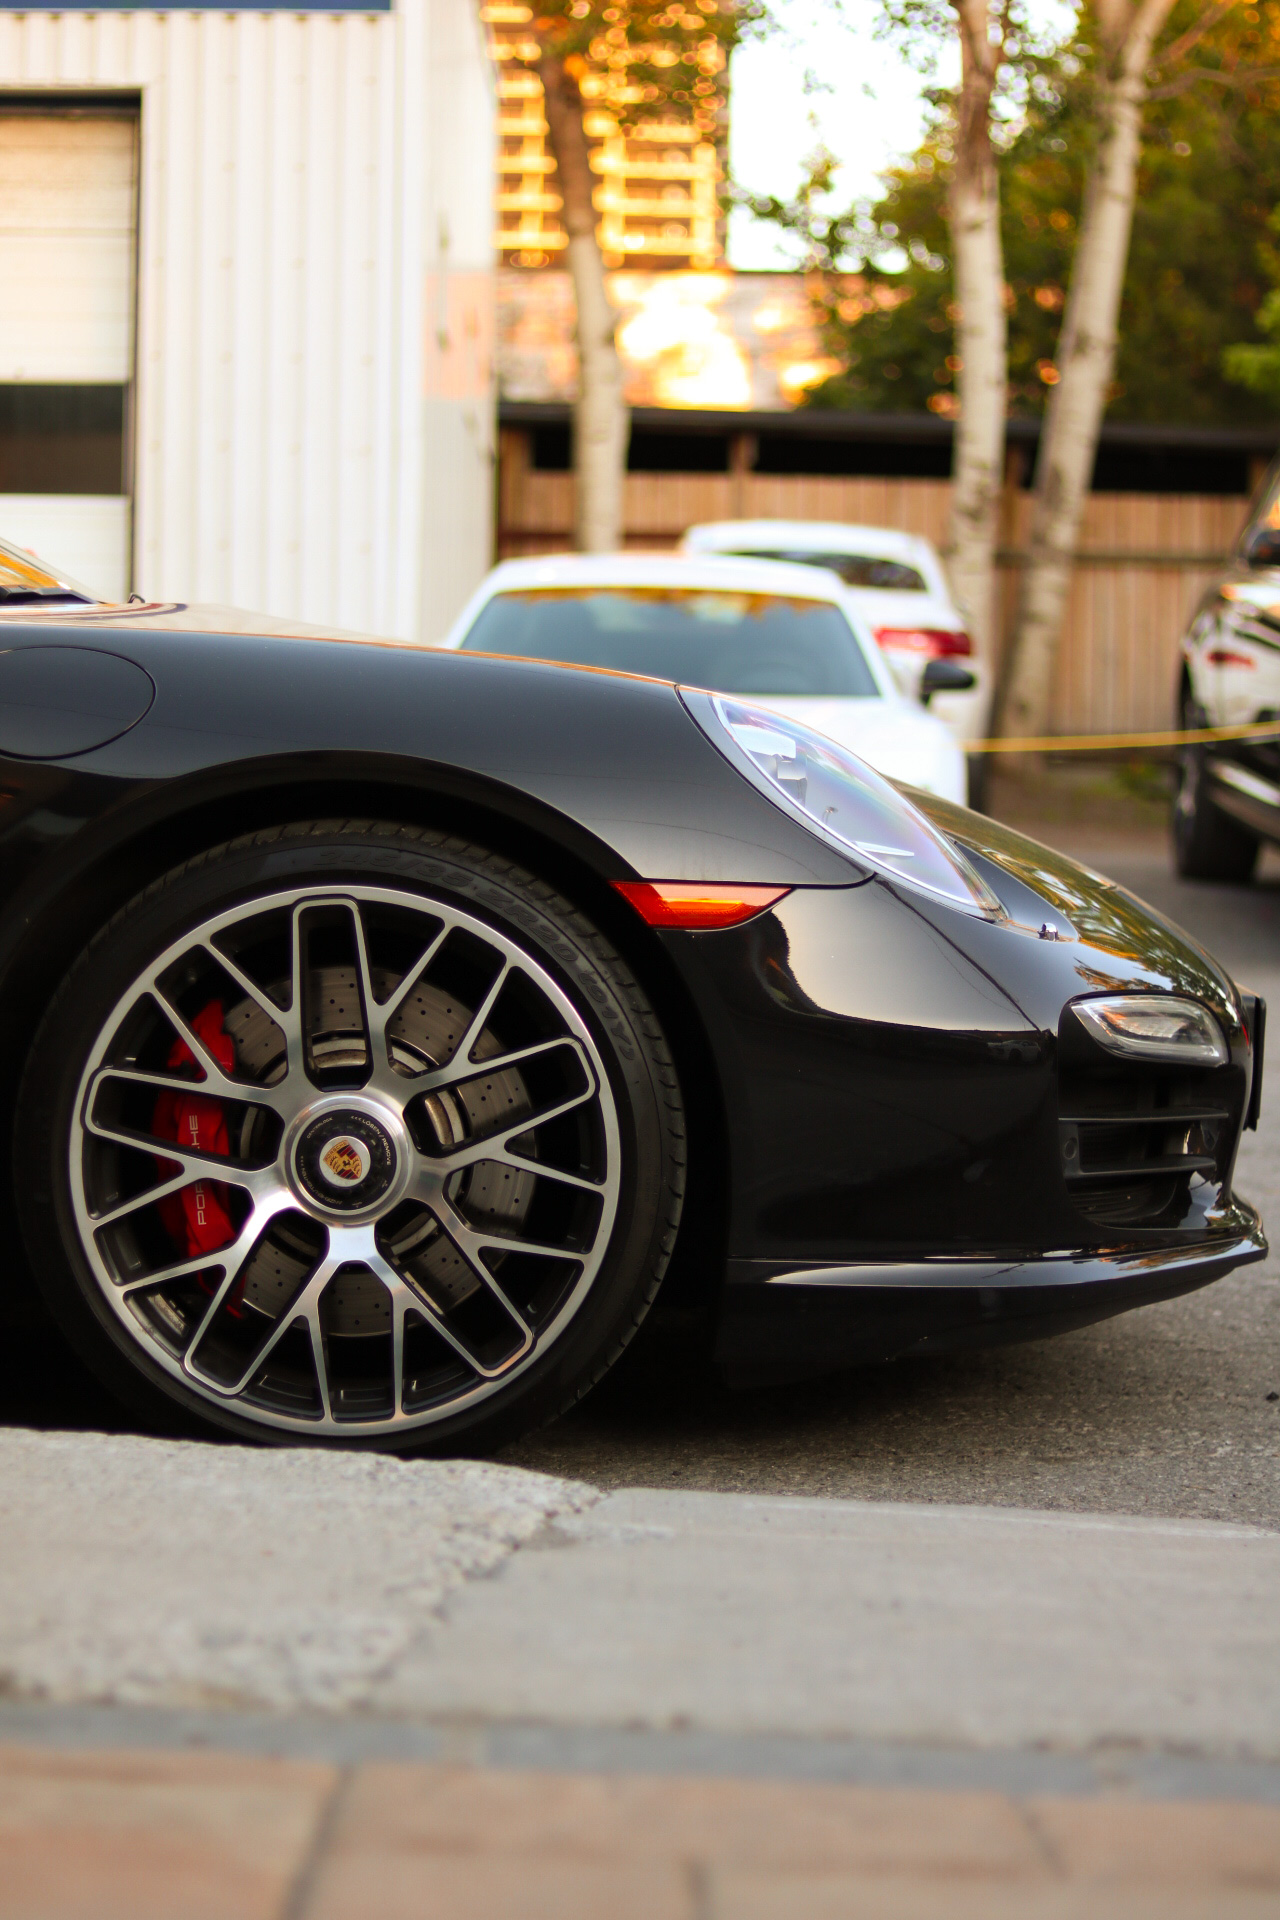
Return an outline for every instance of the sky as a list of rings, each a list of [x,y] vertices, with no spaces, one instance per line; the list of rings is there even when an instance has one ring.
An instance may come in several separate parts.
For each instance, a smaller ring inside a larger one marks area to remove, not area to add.
[[[823,142],[841,159],[836,198],[844,204],[875,189],[879,171],[918,144],[927,112],[920,91],[925,82],[908,68],[894,48],[873,40],[874,0],[849,0],[839,11],[827,0],[775,0],[773,10],[787,37],[744,46],[734,54],[731,74],[730,163],[734,179],[749,190],[786,196],[800,184],[804,158]],[[775,230],[737,211],[730,221],[729,260],[739,270],[785,268],[799,256]],[[806,95],[806,69],[831,88]],[[938,82],[948,85],[953,74],[942,67]]]
[[[873,38],[878,0],[773,0],[773,10],[784,35],[741,48],[734,56],[731,75],[730,162],[734,178],[750,190],[786,197],[799,186],[805,157],[822,141],[842,162],[834,196],[840,206],[875,192],[880,171],[915,148],[923,132],[927,110],[920,93],[924,85],[952,85],[958,73],[958,54],[950,47],[940,50],[936,76],[926,80],[908,67],[896,49]],[[777,231],[738,211],[730,220],[729,262],[739,270],[787,268],[799,255]],[[1029,0],[1029,11],[1047,25],[1065,27],[1073,10],[1066,0]],[[806,70],[822,82],[820,90],[806,95]]]

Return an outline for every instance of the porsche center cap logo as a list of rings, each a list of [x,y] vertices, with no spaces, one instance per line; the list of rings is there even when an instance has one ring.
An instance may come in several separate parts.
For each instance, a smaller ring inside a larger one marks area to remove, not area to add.
[[[371,1156],[367,1146],[352,1134],[341,1134],[326,1143],[319,1154],[319,1165],[324,1178],[334,1187],[349,1188],[362,1183],[370,1170]]]

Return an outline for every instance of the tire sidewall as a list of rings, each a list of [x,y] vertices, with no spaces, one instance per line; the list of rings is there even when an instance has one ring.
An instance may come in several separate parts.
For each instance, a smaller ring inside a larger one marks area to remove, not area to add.
[[[147,1423],[171,1430],[210,1427],[238,1439],[380,1450],[484,1450],[556,1415],[608,1367],[648,1310],[674,1239],[665,1189],[671,1184],[670,1105],[647,1026],[657,1027],[629,971],[590,924],[546,884],[483,849],[405,829],[323,823],[232,843],[187,863],[128,904],[96,938],[67,977],[34,1042],[18,1097],[14,1168],[20,1215],[38,1285],[47,1305],[86,1363]],[[260,1424],[181,1386],[127,1331],[110,1306],[82,1251],[68,1185],[69,1145],[83,1066],[112,1010],[158,953],[217,913],[312,883],[325,889],[345,883],[383,885],[453,905],[526,947],[564,991],[591,1033],[609,1078],[619,1127],[621,1184],[611,1240],[589,1292],[566,1328],[504,1392],[405,1434],[327,1436]]]

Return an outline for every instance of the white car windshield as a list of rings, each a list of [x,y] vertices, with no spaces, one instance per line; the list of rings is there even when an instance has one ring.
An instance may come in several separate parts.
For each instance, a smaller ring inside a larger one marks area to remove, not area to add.
[[[923,593],[929,591],[924,577],[915,567],[888,558],[800,549],[802,550],[753,548],[741,550],[739,557],[775,560],[820,567],[835,572],[847,586]]]
[[[677,586],[591,586],[510,590],[496,594],[484,607],[461,643],[462,649],[614,669],[730,693],[783,696],[879,697],[880,691],[857,637],[840,609],[829,602],[757,592]]]

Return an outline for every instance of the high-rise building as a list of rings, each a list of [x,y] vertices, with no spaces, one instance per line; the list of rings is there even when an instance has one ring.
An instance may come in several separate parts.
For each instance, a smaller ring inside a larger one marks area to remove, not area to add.
[[[584,122],[599,183],[594,200],[600,214],[599,237],[608,267],[711,268],[723,257],[723,235],[718,196],[724,135],[723,116],[716,101],[706,100],[697,119],[667,103],[631,120],[625,132],[618,114],[638,98],[624,70],[595,68],[579,83],[588,107]],[[555,161],[548,143],[541,82],[535,67],[539,47],[528,28],[534,10],[511,0],[495,0],[481,9],[497,71],[499,109],[495,244],[503,264],[536,269],[556,262],[568,242],[561,220]]]

